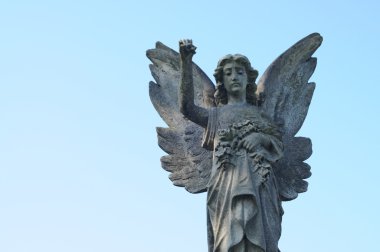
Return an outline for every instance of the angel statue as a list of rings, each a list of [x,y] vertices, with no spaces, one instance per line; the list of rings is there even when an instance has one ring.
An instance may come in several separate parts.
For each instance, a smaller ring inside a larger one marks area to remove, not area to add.
[[[295,136],[302,125],[312,98],[315,84],[308,81],[315,69],[317,61],[312,55],[322,43],[322,38],[318,33],[314,33],[297,42],[274,61],[255,84],[259,72],[252,67],[248,58],[240,54],[228,55],[219,60],[214,75],[216,82],[215,86],[199,67],[191,61],[197,49],[190,40],[180,40],[178,53],[158,41],[155,49],[147,50],[147,56],[152,62],[150,69],[155,82],[150,82],[149,90],[152,103],[169,128],[157,128],[159,146],[169,154],[161,158],[162,167],[171,173],[170,178],[176,186],[184,187],[191,193],[207,192],[207,210],[208,242],[209,252],[279,252],[278,243],[281,234],[282,202],[295,199],[299,193],[306,192],[308,183],[303,180],[311,176],[310,166],[304,161],[311,156],[312,146],[309,138]]]

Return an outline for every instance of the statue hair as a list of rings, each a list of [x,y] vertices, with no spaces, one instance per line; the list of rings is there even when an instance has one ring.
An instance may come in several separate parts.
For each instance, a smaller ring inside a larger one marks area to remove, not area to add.
[[[223,69],[226,64],[232,62],[236,62],[244,66],[247,76],[246,98],[246,102],[256,106],[257,98],[255,94],[257,87],[255,82],[258,75],[258,71],[253,68],[248,58],[242,55],[238,54],[233,55],[229,54],[219,60],[217,67],[214,72],[214,76],[216,81],[216,90],[214,94],[215,101],[217,105],[223,105],[228,103],[228,99],[227,92],[224,86],[223,81]]]

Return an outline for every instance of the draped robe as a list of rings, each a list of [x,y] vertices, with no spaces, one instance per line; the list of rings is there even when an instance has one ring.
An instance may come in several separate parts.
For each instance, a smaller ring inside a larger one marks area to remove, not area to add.
[[[282,144],[278,130],[271,122],[259,113],[255,106],[247,104],[239,106],[229,105],[211,109],[209,113],[209,119],[204,138],[204,146],[213,148],[213,164],[210,181],[208,187],[207,203],[209,232],[212,236],[210,249],[214,252],[279,252],[278,243],[281,233],[281,220],[283,212],[277,189],[276,180],[271,164],[282,157]],[[238,143],[251,134],[265,140],[266,145],[260,144],[253,149],[247,150]]]

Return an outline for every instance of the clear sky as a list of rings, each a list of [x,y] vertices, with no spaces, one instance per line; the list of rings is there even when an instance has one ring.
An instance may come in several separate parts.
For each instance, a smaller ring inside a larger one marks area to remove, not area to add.
[[[380,1],[330,1],[126,1],[17,1],[2,0],[0,4],[0,252],[118,252],[131,251],[182,252],[207,251],[205,194],[194,195],[172,185],[159,160],[164,153],[157,145],[155,126],[166,126],[149,102],[148,83],[152,79],[144,52],[159,40],[176,50],[179,38],[192,38],[198,48],[194,60],[211,78],[219,57],[229,53],[242,53],[249,57],[254,67],[262,73],[273,60],[298,40],[311,33],[319,32],[325,40],[315,55],[318,59],[317,69],[311,78],[317,85],[307,118],[299,134],[312,138],[314,152],[308,162],[312,167],[309,191],[293,201],[284,203],[285,212],[280,247],[283,252],[358,251],[378,251],[379,219],[380,208],[379,204],[380,82],[379,72],[380,18]]]

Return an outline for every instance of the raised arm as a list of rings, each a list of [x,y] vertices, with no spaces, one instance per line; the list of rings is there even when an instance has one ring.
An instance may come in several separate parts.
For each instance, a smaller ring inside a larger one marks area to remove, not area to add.
[[[195,105],[194,100],[193,74],[192,69],[192,58],[195,53],[196,47],[192,44],[192,40],[179,40],[180,58],[180,66],[181,76],[180,81],[179,102],[180,110],[183,115],[190,120],[199,125],[205,128],[207,127],[208,117],[208,113],[207,109],[200,107]]]

